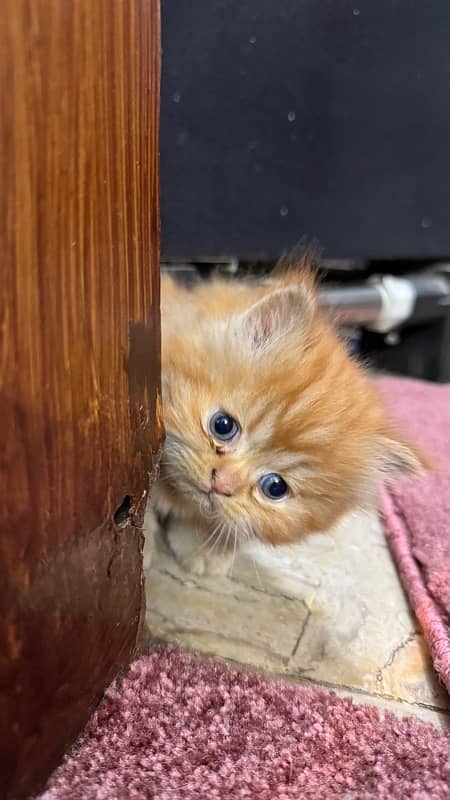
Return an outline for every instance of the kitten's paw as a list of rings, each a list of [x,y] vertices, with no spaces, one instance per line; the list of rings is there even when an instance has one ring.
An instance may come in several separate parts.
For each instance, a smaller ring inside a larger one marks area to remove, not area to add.
[[[228,557],[226,556],[215,557],[211,556],[204,556],[200,554],[196,556],[194,555],[185,559],[182,563],[183,569],[193,575],[200,577],[224,576],[228,573],[230,565]]]
[[[214,554],[203,552],[202,547],[205,543],[205,539],[180,522],[174,522],[168,526],[167,539],[169,546],[175,557],[185,571],[200,577],[213,576],[223,576],[227,574],[230,568],[232,559],[228,554]]]
[[[225,576],[229,573],[232,561],[231,557],[227,555],[208,555],[202,556],[201,554],[197,556],[194,556],[188,561],[186,566],[189,572],[198,576],[212,577]]]

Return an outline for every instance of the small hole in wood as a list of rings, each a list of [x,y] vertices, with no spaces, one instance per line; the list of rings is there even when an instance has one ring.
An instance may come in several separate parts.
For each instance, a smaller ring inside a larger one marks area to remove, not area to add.
[[[114,523],[118,526],[122,526],[126,524],[130,518],[130,513],[132,502],[132,496],[126,495],[123,500],[121,504],[117,509],[114,514]]]

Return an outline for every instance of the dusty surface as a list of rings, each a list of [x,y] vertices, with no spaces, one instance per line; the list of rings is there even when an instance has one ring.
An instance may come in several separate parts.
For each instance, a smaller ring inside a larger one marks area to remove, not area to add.
[[[448,698],[434,674],[426,645],[406,601],[377,516],[373,514],[350,517],[332,534],[312,537],[297,547],[272,550],[255,545],[237,557],[230,577],[198,578],[184,571],[171,552],[164,534],[157,534],[151,567],[147,572],[147,624],[154,635],[209,654],[295,680],[312,682],[334,688],[340,693],[353,695],[355,699],[446,725]]]

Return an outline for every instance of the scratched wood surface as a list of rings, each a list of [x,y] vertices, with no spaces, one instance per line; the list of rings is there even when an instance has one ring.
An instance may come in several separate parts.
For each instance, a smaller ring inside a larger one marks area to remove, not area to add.
[[[2,0],[0,7],[0,169],[3,183],[0,194],[0,500],[0,796],[22,798],[37,790],[74,739],[108,682],[131,659],[143,610],[140,527],[149,478],[156,466],[161,437],[159,402],[159,214],[158,187],[159,65],[159,8],[157,0]]]

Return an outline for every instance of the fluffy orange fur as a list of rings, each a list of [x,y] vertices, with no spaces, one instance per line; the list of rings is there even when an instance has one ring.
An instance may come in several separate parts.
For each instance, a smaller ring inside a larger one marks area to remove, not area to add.
[[[163,276],[162,287],[163,350],[162,355],[164,421],[167,435],[156,493],[156,507],[190,523],[203,538],[220,536],[233,547],[245,538],[256,537],[273,545],[294,542],[311,533],[328,531],[347,511],[373,503],[380,478],[399,472],[420,472],[422,456],[394,430],[377,393],[361,367],[351,357],[317,304],[316,289],[311,273],[301,265],[263,285],[241,281],[213,280],[188,291]],[[222,409],[237,421],[241,433],[230,443],[216,441],[208,427],[212,413]],[[288,496],[275,502],[261,492],[260,478],[269,472],[281,475],[288,487]],[[214,475],[226,492],[207,491],[214,486]]]

